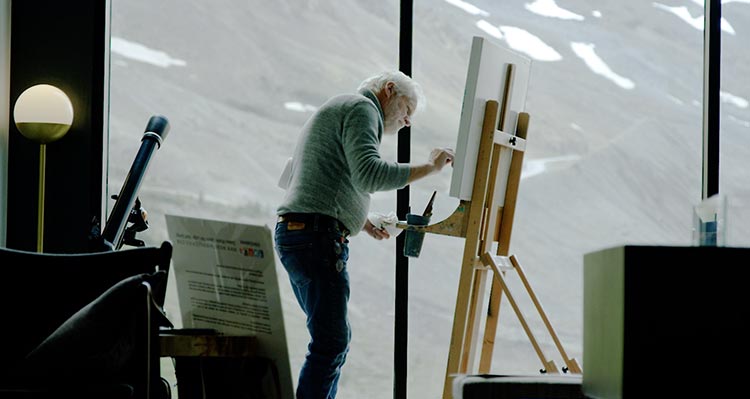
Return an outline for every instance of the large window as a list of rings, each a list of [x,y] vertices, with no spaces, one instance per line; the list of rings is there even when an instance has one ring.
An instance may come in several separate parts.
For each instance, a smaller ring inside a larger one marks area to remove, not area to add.
[[[596,2],[537,0],[500,1],[415,0],[413,77],[426,89],[428,107],[412,121],[411,160],[423,162],[432,147],[455,146],[472,35],[480,35],[532,59],[527,106],[531,121],[510,252],[518,256],[568,353],[582,362],[582,269],[584,253],[622,244],[685,245],[692,244],[692,208],[701,197],[702,67],[703,63],[702,2]],[[273,226],[275,208],[284,194],[276,183],[303,123],[324,100],[334,94],[354,91],[362,79],[381,70],[398,68],[399,1],[211,1],[113,1],[109,188],[116,193],[130,166],[149,116],[159,113],[169,118],[173,129],[154,157],[139,194],[150,216],[150,228],[139,237],[152,244],[167,238],[164,213]],[[352,238],[350,256],[352,347],[341,380],[341,397],[357,397],[365,388],[370,398],[390,398],[392,390],[395,240],[376,241],[363,234]],[[410,261],[409,390],[412,397],[438,397],[442,390],[464,241],[458,238],[429,235],[419,258]],[[730,195],[730,245],[747,245],[747,230],[738,219],[747,209],[748,109],[746,38],[750,3],[735,0],[725,8],[722,109],[722,191]],[[492,372],[538,374],[540,362],[506,301],[502,304]],[[278,269],[294,380],[306,350],[307,331],[283,269]],[[437,189],[433,222],[450,215],[459,201],[448,196],[451,172],[444,172],[411,185],[411,208],[421,210]],[[374,194],[371,212],[395,212],[396,196],[391,192]],[[526,312],[549,357],[558,355],[541,322]],[[380,148],[386,158],[396,159],[396,138],[386,138]],[[172,284],[167,307],[171,318],[179,323],[179,312]]]

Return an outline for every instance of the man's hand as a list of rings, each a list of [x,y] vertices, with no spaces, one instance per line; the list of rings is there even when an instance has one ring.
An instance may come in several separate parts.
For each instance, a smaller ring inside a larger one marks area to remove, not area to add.
[[[381,229],[374,226],[368,219],[363,227],[363,231],[367,232],[369,235],[378,240],[386,239],[390,238],[390,234],[384,229]]]
[[[449,148],[435,148],[430,152],[429,162],[435,166],[436,171],[440,171],[444,166],[448,164],[452,164],[454,159],[455,155],[453,150]]]
[[[412,165],[410,169],[410,174],[407,180],[407,183],[411,183],[415,181],[423,178],[431,174],[441,171],[445,165],[452,164],[455,156],[453,148],[434,148],[431,152],[427,163],[416,165]]]

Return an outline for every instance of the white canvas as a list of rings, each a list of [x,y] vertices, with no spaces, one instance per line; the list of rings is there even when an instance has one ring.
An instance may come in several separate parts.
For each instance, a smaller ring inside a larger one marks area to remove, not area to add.
[[[514,135],[518,114],[524,110],[529,78],[531,60],[508,49],[502,47],[482,37],[477,36],[473,38],[467,75],[456,147],[450,191],[450,196],[464,200],[470,200],[472,194],[486,101],[494,99],[500,103],[500,109],[503,109],[502,98],[505,87],[505,77],[508,64],[513,64],[514,72],[507,115],[502,130]]]

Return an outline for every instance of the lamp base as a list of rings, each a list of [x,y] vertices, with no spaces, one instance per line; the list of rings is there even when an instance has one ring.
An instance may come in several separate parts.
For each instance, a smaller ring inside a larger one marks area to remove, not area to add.
[[[16,125],[21,134],[28,139],[35,141],[41,144],[45,144],[53,142],[63,137],[68,131],[70,127],[70,124],[52,123],[30,122],[17,122]]]

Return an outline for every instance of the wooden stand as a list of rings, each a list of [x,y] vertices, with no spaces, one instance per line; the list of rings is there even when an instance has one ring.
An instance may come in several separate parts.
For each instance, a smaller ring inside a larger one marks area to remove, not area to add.
[[[160,333],[160,356],[173,358],[178,389],[177,396],[181,399],[224,399],[255,398],[284,399],[278,369],[272,360],[258,355],[258,340],[256,336],[238,335],[221,335],[213,333],[203,333],[187,334],[183,331],[175,331],[165,330]]]
[[[557,367],[542,352],[509,290],[503,274],[509,270],[517,271],[565,359],[566,367],[562,371],[581,372],[575,360],[567,357],[515,257],[508,257],[511,234],[530,116],[524,112],[519,113],[514,136],[500,130],[496,126],[504,126],[506,110],[499,110],[499,101],[489,100],[486,104],[471,201],[462,200],[453,214],[441,222],[426,226],[413,226],[399,223],[399,228],[466,238],[459,280],[453,326],[443,392],[443,399],[450,399],[454,375],[474,373],[473,368],[480,324],[479,313],[486,290],[487,273],[490,269],[494,275],[491,288],[481,354],[478,368],[480,373],[489,373],[496,334],[501,295],[505,292],[543,364],[543,372],[557,373]],[[496,258],[491,253],[493,242],[497,242]],[[508,93],[506,89],[503,104],[508,104]],[[507,74],[510,80],[512,70]]]
[[[563,372],[569,372],[577,374],[582,374],[582,370],[575,359],[568,356],[543,309],[515,255],[508,256],[493,256],[486,251],[481,257],[482,263],[491,268],[494,274],[495,280],[499,285],[501,290],[498,295],[505,293],[511,305],[542,363],[544,367],[539,371],[543,373],[549,372],[557,374],[557,367],[553,361],[547,359],[529,327],[521,310],[518,306],[506,282],[504,275],[506,271],[515,271],[518,275],[563,359],[566,365],[562,369]],[[480,372],[485,373],[489,371],[489,363],[490,359],[486,359],[482,358],[488,362],[486,370],[483,370],[483,366],[480,362]],[[484,339],[489,339],[488,334],[486,334]],[[499,296],[497,302],[499,307]],[[497,265],[499,261],[502,265]],[[489,302],[493,303],[492,298]]]
[[[182,334],[172,334],[167,330],[160,333],[160,353],[161,357],[255,357],[257,352],[258,341],[256,337],[252,336],[232,336],[212,334],[198,334],[194,335]]]

